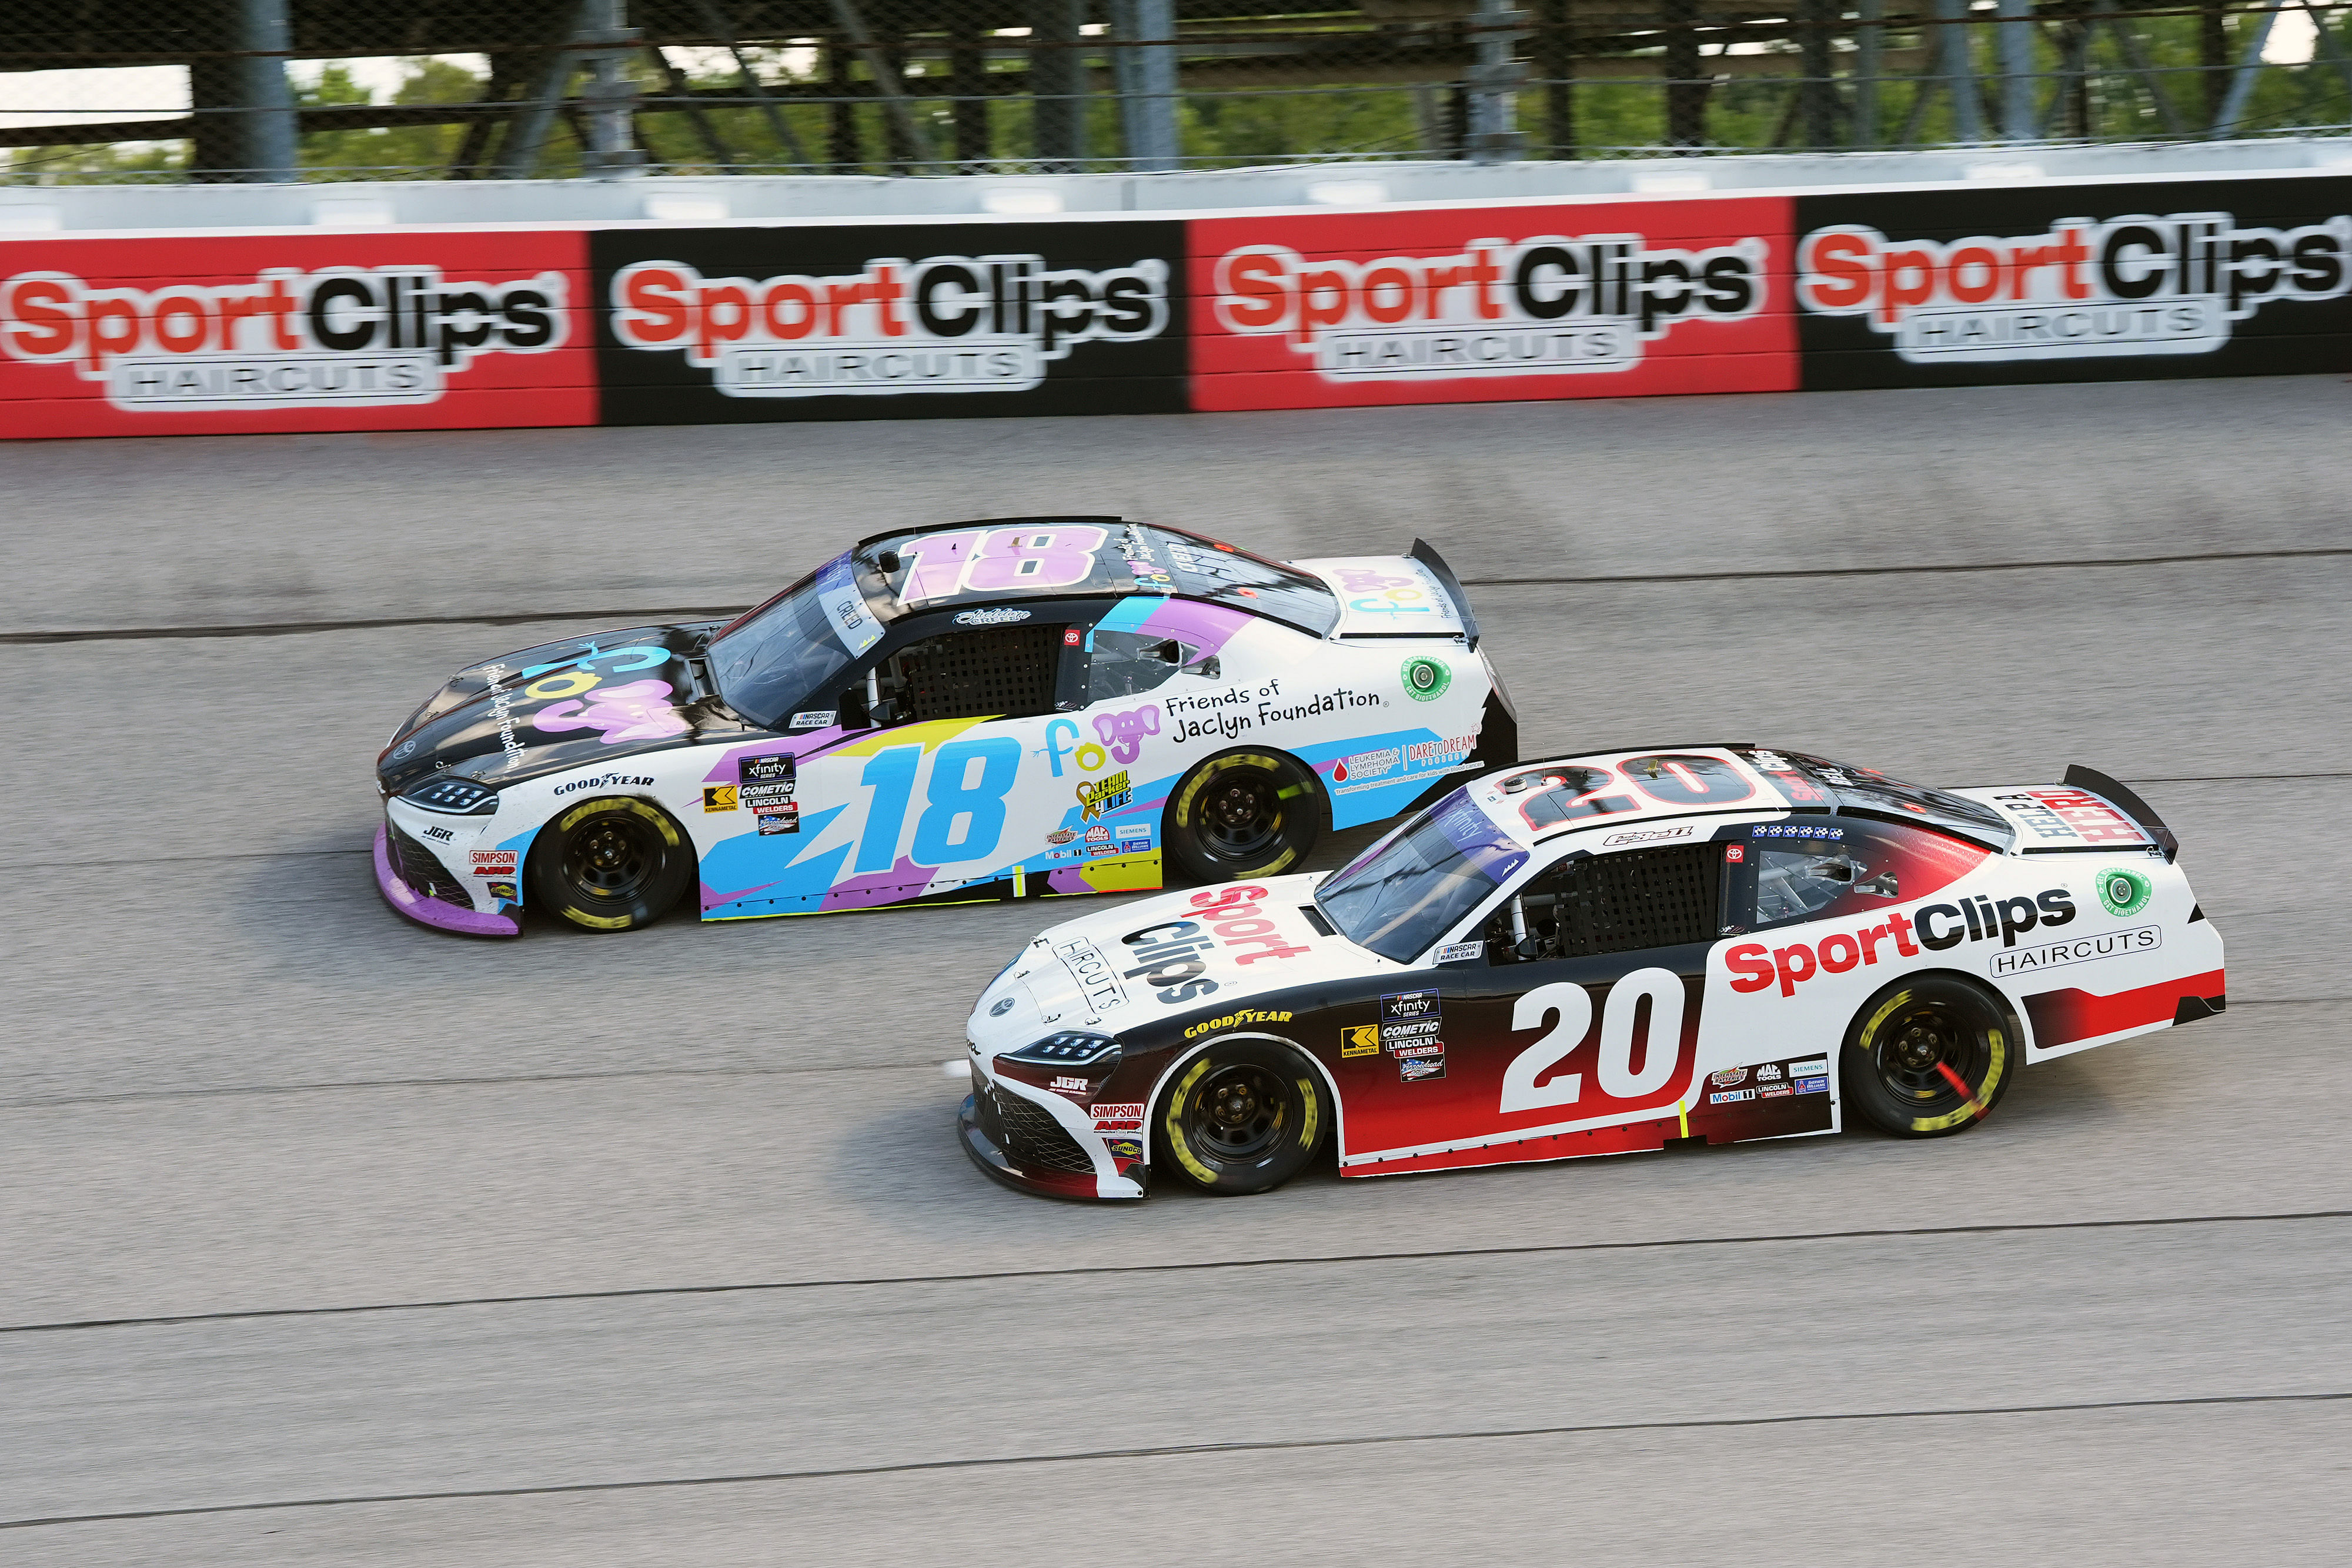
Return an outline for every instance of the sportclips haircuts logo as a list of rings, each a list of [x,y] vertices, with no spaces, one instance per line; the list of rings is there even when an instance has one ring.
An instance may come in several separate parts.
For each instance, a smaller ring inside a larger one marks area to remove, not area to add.
[[[559,272],[504,284],[448,280],[429,267],[377,269],[264,270],[249,285],[169,285],[152,290],[93,287],[67,273],[28,271],[0,283],[0,351],[21,361],[73,364],[82,378],[103,382],[108,402],[123,410],[254,409],[425,404],[442,398],[447,373],[465,370],[479,353],[541,353],[562,345],[566,281]]]
[[[1798,297],[1806,308],[1827,315],[1864,316],[1905,361],[1921,364],[2210,352],[2229,340],[2231,326],[2272,300],[2326,300],[2346,292],[2352,216],[2294,229],[2240,228],[2227,213],[2062,220],[2040,235],[1895,243],[1868,226],[1839,225],[1809,233],[1800,245]]]
[[[1107,271],[1049,270],[1039,255],[873,260],[855,276],[706,279],[692,267],[671,261],[645,261],[620,269],[613,278],[614,331],[624,345],[647,350],[683,350],[689,363],[713,370],[715,389],[736,398],[1025,391],[1042,384],[1048,365],[1087,340],[1133,342],[1157,337],[1169,322],[1168,264],[1153,257]]]
[[[1214,275],[1216,316],[1226,331],[1244,335],[1281,334],[1327,378],[1344,382],[1623,371],[1640,361],[1643,341],[1662,338],[1681,319],[1731,321],[1753,316],[1762,304],[1765,242],[1756,237],[1698,252],[1648,249],[1639,235],[1475,240],[1458,256],[1307,260],[1293,249],[1269,245],[1241,246],[1220,258]]]

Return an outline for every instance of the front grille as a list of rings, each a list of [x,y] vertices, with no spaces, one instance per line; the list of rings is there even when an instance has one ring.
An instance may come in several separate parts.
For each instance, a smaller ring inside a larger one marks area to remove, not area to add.
[[[1001,1147],[1015,1166],[1034,1166],[1081,1175],[1094,1175],[1094,1163],[1065,1128],[1044,1108],[1019,1095],[992,1089],[984,1098],[993,1103],[997,1130],[1001,1130]],[[983,1116],[983,1131],[991,1131]]]
[[[1718,852],[1713,844],[1693,844],[1572,861],[1553,883],[1559,956],[1567,957],[1593,956],[1711,940],[1718,933]]]
[[[404,883],[420,895],[435,898],[468,909],[474,907],[467,887],[426,847],[388,821],[389,843],[394,870]]]

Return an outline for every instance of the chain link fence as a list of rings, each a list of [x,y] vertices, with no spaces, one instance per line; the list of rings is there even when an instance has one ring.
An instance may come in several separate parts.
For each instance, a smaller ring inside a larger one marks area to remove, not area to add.
[[[757,172],[905,174],[1234,167],[1318,160],[1587,158],[1639,153],[2187,139],[2352,129],[2352,0],[2239,0],[2137,5],[2115,0],[1806,0],[1744,6],[1717,0],[1370,0],[1319,10],[1308,0],[18,0],[0,7],[0,180],[16,183],[562,177]]]

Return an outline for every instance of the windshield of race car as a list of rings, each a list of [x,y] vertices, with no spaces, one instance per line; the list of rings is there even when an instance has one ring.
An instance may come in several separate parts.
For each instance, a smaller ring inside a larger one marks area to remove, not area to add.
[[[1316,903],[1349,940],[1398,962],[1410,963],[1496,889],[1528,859],[1528,853],[1473,802],[1465,789],[1458,789],[1323,882],[1316,892]]]
[[[872,564],[847,551],[790,589],[722,629],[710,645],[711,670],[728,706],[753,722],[772,728],[785,722],[791,706],[804,701],[830,707],[829,688],[849,664],[881,638],[883,622],[859,580],[876,583]]]

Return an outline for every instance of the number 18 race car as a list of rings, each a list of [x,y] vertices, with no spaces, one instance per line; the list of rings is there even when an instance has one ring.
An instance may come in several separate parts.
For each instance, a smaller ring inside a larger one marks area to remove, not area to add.
[[[1263,1192],[1298,1172],[1330,1138],[1343,1176],[1372,1176],[1838,1132],[1849,1109],[1887,1133],[1921,1137],[1960,1132],[1991,1113],[2021,1066],[2213,1015],[2225,1006],[2222,942],[2175,862],[2178,841],[2143,801],[2103,774],[2071,768],[2063,786],[1932,790],[1798,753],[1733,745],[1590,756],[1503,770],[1454,789],[1335,873],[1264,878],[1133,903],[1039,936],[986,988],[968,1025],[973,1090],[960,1116],[965,1150],[990,1174],[1027,1190],[1071,1197],[1141,1198],[1155,1169],[1217,1194]]]
[[[477,935],[518,936],[526,904],[595,931],[642,926],[687,894],[704,920],[1160,886],[1168,863],[1194,882],[1278,873],[1298,862],[1321,831],[1384,821],[1444,791],[1452,777],[1516,760],[1516,717],[1493,675],[1461,587],[1436,552],[1282,564],[1176,529],[1103,517],[991,520],[868,538],[733,622],[640,627],[516,653],[462,670],[394,732],[376,765],[386,819],[374,845],[377,884],[393,907],[429,925]]]

